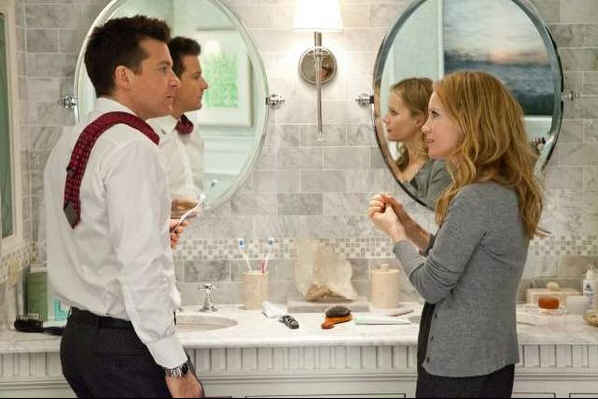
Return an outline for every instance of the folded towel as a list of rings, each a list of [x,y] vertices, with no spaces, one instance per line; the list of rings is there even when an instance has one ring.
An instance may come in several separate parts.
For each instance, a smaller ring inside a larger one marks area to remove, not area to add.
[[[354,320],[355,324],[362,325],[399,325],[412,324],[408,321],[400,318],[389,316],[367,315],[355,315]]]
[[[535,326],[546,324],[546,320],[544,319],[540,316],[518,311],[516,312],[517,324],[521,324]]]

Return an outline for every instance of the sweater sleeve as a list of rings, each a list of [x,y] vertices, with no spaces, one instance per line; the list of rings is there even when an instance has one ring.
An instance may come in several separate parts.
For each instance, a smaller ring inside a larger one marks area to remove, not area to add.
[[[450,205],[445,220],[439,230],[428,256],[425,260],[410,243],[403,241],[396,243],[393,250],[414,287],[426,301],[433,304],[439,302],[445,298],[457,284],[471,257],[486,233],[489,212],[488,203],[484,201],[477,189],[467,186],[453,200]]]

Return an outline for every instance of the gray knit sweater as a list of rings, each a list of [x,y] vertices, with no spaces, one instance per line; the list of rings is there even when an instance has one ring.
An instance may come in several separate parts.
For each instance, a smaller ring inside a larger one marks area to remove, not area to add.
[[[518,363],[518,344],[516,326],[516,299],[520,280],[526,259],[529,241],[525,233],[518,209],[518,197],[514,191],[494,183],[477,183],[463,187],[450,204],[446,219],[438,231],[433,245],[427,258],[422,258],[409,242],[402,241],[394,245],[394,251],[411,282],[427,302],[436,304],[429,334],[427,356],[423,365],[429,374],[450,377],[463,377],[489,374],[505,366]]]
[[[441,160],[437,160],[429,159],[417,173],[412,180],[405,184],[405,187],[430,208],[434,209],[437,200],[444,190],[452,183],[452,179],[447,170],[445,162]]]

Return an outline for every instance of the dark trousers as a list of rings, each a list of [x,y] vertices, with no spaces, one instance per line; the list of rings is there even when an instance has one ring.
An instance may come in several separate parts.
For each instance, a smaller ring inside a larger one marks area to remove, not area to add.
[[[63,333],[60,350],[63,373],[71,387],[78,397],[140,397],[144,398],[171,397],[165,382],[163,369],[155,363],[147,348],[138,338],[130,322],[97,316],[85,311],[73,310]]]
[[[432,375],[427,372],[422,365],[426,356],[428,339],[434,309],[434,305],[426,303],[422,312],[418,342],[418,373],[416,393],[416,397],[439,398],[511,398],[514,381],[514,365],[509,365],[490,374],[486,375],[471,377],[445,377]]]

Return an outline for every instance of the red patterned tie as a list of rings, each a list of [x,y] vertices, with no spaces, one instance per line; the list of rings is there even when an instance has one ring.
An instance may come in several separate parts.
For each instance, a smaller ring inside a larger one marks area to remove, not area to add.
[[[81,207],[80,200],[80,187],[91,151],[98,138],[107,130],[111,127],[117,124],[125,124],[137,130],[157,145],[159,144],[159,137],[147,123],[138,117],[132,114],[124,112],[111,112],[102,115],[86,127],[80,135],[74,147],[67,170],[67,174],[64,195],[64,203],[63,210],[70,225],[74,229],[80,220]]]
[[[193,124],[184,114],[182,115],[181,115],[180,119],[176,125],[175,128],[179,133],[179,134],[186,135],[190,134],[193,130]]]

